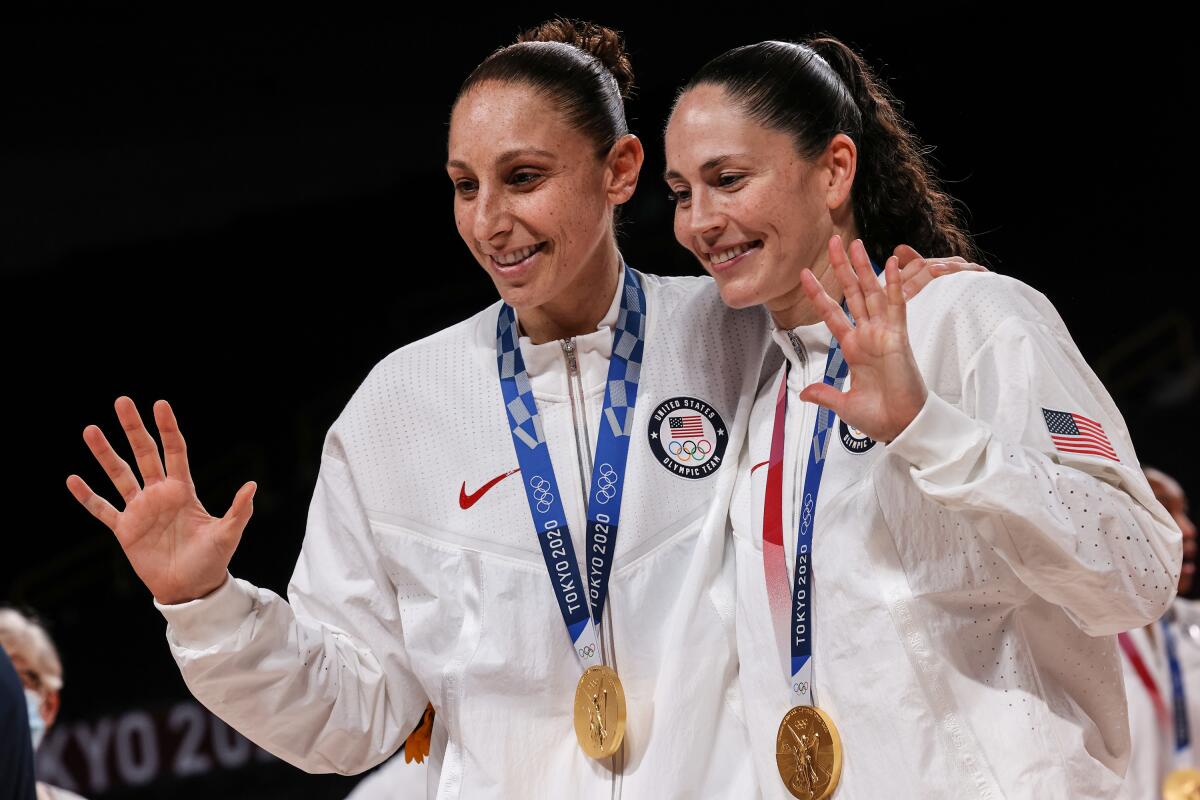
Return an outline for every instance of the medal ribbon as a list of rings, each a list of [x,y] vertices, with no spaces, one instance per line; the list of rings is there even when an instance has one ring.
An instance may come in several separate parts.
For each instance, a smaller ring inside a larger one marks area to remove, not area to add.
[[[825,465],[830,434],[834,427],[835,415],[830,409],[818,405],[816,423],[809,449],[795,545],[795,557],[789,609],[787,572],[783,542],[783,475],[788,373],[791,365],[787,362],[777,397],[765,496],[763,531],[763,556],[768,598],[777,635],[788,643],[780,642],[781,652],[790,652],[790,690],[793,705],[813,705],[811,652],[814,623],[812,615],[811,589],[813,564],[813,534],[818,495]],[[840,391],[849,371],[837,339],[832,338],[822,381]]]
[[[1189,760],[1190,740],[1190,728],[1181,667],[1178,659],[1174,636],[1165,615],[1161,622],[1172,685],[1173,719],[1174,747],[1174,759],[1177,768]]]
[[[616,542],[626,466],[643,355],[646,320],[646,302],[639,274],[626,266],[624,276],[592,473],[587,512],[586,559],[589,585],[583,583],[530,380],[521,354],[515,311],[503,303],[497,319],[497,354],[498,372],[508,420],[534,526],[562,616],[577,655],[585,668],[602,664],[595,625],[603,611]]]
[[[1125,655],[1129,660],[1144,687],[1150,696],[1155,709],[1156,715],[1163,724],[1167,724],[1169,715],[1164,701],[1153,676],[1128,632],[1120,632],[1118,636],[1118,642]]]

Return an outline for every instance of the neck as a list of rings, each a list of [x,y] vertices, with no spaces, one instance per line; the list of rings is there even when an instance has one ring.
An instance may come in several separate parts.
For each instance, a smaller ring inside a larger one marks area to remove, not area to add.
[[[621,260],[614,241],[610,240],[561,293],[542,305],[532,308],[518,310],[521,330],[535,344],[574,337],[595,331],[610,307],[620,273]]]
[[[782,330],[790,330],[796,327],[818,323],[823,319],[820,312],[807,296],[799,279],[798,270],[795,283],[790,289],[779,296],[768,300],[765,305],[770,313],[776,326]],[[824,247],[809,267],[824,290],[834,302],[840,304],[844,296],[843,288],[835,273],[829,260],[828,247]],[[835,225],[830,235],[839,234],[846,245],[858,237],[854,225],[844,227]]]

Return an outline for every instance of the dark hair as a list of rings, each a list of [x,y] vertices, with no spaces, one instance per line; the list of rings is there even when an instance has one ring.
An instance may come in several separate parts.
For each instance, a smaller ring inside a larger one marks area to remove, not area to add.
[[[757,122],[793,136],[799,153],[809,159],[820,156],[836,134],[843,133],[854,141],[858,151],[857,169],[850,196],[857,226],[871,257],[881,264],[895,246],[905,242],[927,256],[959,255],[971,259],[979,257],[952,198],[944,192],[925,158],[923,146],[899,111],[900,105],[863,59],[840,40],[825,36],[798,43],[771,41],[735,48],[705,64],[680,91],[679,96],[699,84],[721,86]]]
[[[492,53],[467,77],[456,96],[455,103],[473,87],[487,81],[523,83],[551,98],[571,125],[594,140],[599,154],[604,155],[618,139],[629,132],[623,104],[633,85],[633,72],[619,32],[593,23],[554,19],[520,34],[515,42]]]

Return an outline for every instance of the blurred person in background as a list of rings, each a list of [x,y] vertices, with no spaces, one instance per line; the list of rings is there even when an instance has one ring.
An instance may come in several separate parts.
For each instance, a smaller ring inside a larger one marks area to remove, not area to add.
[[[0,647],[0,798],[16,800],[32,800],[35,796],[33,758],[33,751],[28,718],[27,702],[22,690],[22,685],[4,649]]]
[[[60,707],[60,692],[62,688],[62,665],[57,649],[43,626],[33,619],[12,608],[0,608],[0,646],[8,655],[23,687],[27,706],[29,734],[32,750],[36,751],[46,733],[56,720]],[[36,788],[36,797],[40,800],[83,800],[77,794],[39,782]]]
[[[1119,634],[1130,727],[1131,759],[1119,797],[1128,800],[1166,796],[1166,789],[1171,786],[1171,797],[1200,797],[1200,772],[1195,771],[1197,760],[1189,722],[1198,712],[1190,707],[1200,695],[1200,610],[1194,602],[1177,597],[1163,618],[1157,623]],[[1181,597],[1191,591],[1195,572],[1196,530],[1187,514],[1187,500],[1179,484],[1172,477],[1153,467],[1144,467],[1144,472],[1157,500],[1165,507],[1181,530],[1183,543],[1183,562],[1177,588]]]

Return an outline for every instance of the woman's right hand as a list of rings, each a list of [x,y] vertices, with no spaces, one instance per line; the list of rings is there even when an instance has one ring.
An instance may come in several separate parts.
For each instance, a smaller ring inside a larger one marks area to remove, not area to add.
[[[75,499],[114,533],[134,570],[160,604],[177,604],[202,597],[218,589],[225,581],[230,561],[253,511],[252,500],[257,485],[250,481],[241,487],[224,517],[212,517],[199,501],[190,473],[185,444],[172,409],[164,399],[154,404],[154,415],[165,455],[165,470],[155,441],[145,427],[132,399],[122,396],[115,401],[115,410],[126,434],[142,478],[141,486],[127,462],[118,456],[99,427],[90,424],[82,434],[87,445],[124,500],[124,511],[118,511],[77,475],[70,475],[65,484]]]

